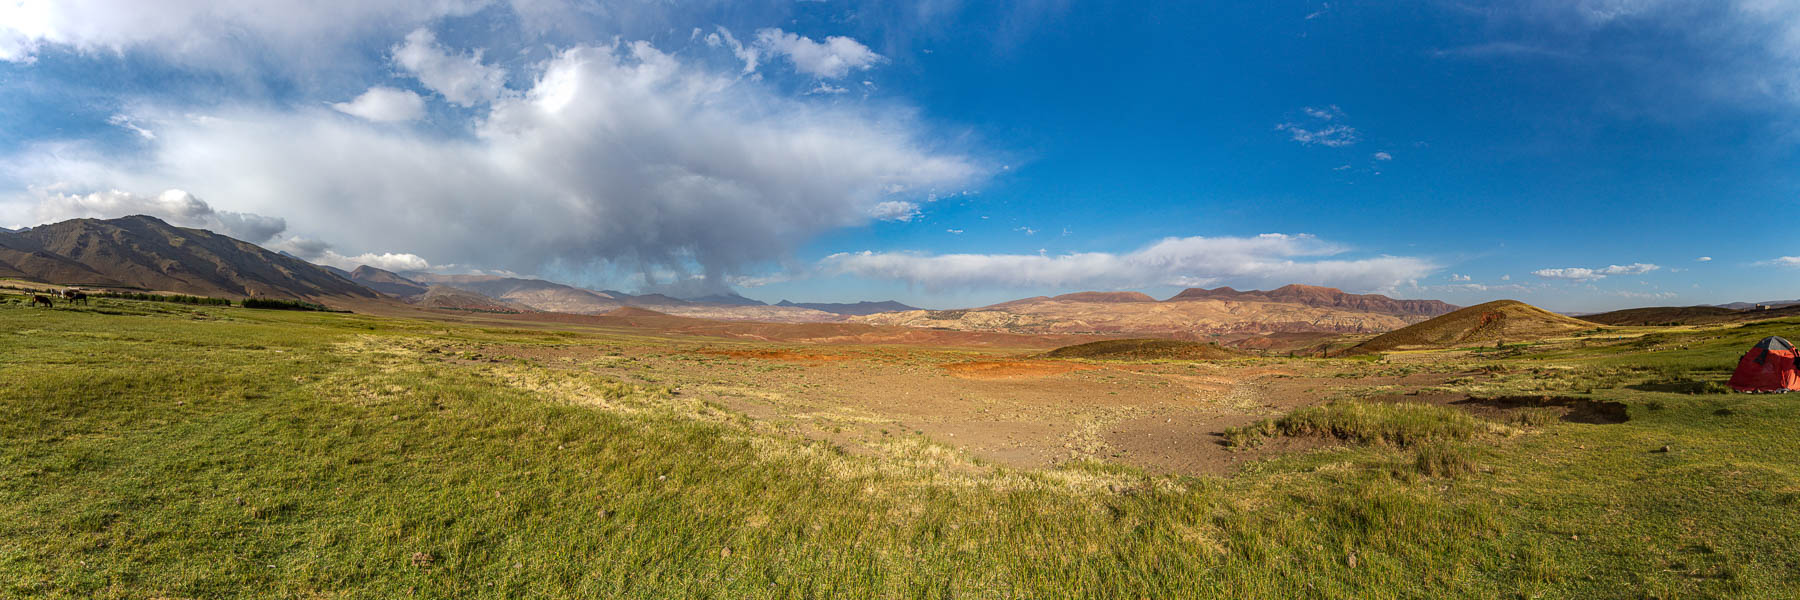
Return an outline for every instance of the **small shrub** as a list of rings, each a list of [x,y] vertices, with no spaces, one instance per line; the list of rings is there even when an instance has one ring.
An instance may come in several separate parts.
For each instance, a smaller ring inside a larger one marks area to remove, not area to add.
[[[108,298],[166,302],[198,305],[231,306],[231,299],[175,294],[157,294],[133,292],[99,292],[91,295]]]
[[[332,309],[320,304],[304,301],[262,298],[247,298],[241,302],[244,308],[259,309],[286,310],[337,312]]]

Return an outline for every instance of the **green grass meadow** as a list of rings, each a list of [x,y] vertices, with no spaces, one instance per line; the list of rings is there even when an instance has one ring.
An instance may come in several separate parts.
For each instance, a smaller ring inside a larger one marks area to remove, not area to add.
[[[466,360],[437,349],[452,340],[531,345],[655,343],[600,334],[507,329],[340,314],[258,310],[111,299],[69,309],[29,309],[16,296],[0,296],[0,598],[1772,598],[1800,596],[1800,398],[1712,393],[1744,348],[1765,334],[1800,334],[1794,321],[1653,335],[1465,360],[1501,374],[1466,385],[1471,394],[1557,393],[1626,403],[1631,420],[1618,424],[1477,422],[1474,417],[1343,405],[1274,421],[1262,435],[1326,435],[1350,439],[1346,446],[1259,462],[1233,477],[1172,477],[1096,463],[1036,471],[848,454],[826,444],[778,434],[675,389],[625,384],[563,365]],[[919,438],[921,458],[954,452]]]

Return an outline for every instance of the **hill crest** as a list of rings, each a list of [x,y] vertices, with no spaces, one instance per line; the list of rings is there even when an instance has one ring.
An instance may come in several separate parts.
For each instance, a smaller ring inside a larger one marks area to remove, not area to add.
[[[1295,284],[1291,284],[1267,291],[1258,290],[1240,291],[1227,286],[1213,289],[1189,288],[1168,299],[1169,302],[1200,300],[1253,301],[1290,303],[1325,308],[1336,308],[1395,315],[1431,317],[1451,313],[1460,307],[1436,300],[1395,299],[1381,294],[1351,294],[1336,288]]]
[[[1122,291],[1111,292],[1089,291],[1058,295],[1048,299],[1054,301],[1077,302],[1112,303],[1135,302],[1156,302],[1156,299],[1140,292]]]
[[[601,314],[601,316],[616,317],[666,317],[671,316],[669,314],[634,306],[624,306]]]
[[[1596,328],[1599,324],[1558,314],[1515,300],[1498,300],[1465,308],[1380,335],[1352,348],[1352,352],[1361,353],[1411,349],[1442,349],[1481,344],[1531,341]]]
[[[409,297],[405,300],[416,306],[431,308],[503,313],[515,313],[526,312],[526,308],[469,291],[445,285],[432,285],[422,293]]]
[[[410,272],[405,275],[409,280],[424,284],[445,285],[482,295],[495,300],[540,311],[580,314],[597,314],[620,307],[624,303],[607,295],[550,281],[485,275],[443,275],[430,273]]]
[[[393,272],[367,265],[362,265],[349,272],[349,278],[359,284],[384,294],[402,298],[406,298],[426,293],[430,287]]]
[[[816,310],[841,315],[860,316],[889,312],[917,310],[917,308],[893,300],[881,301],[861,301],[854,303],[796,303],[784,299],[774,305],[778,307],[801,308]]]

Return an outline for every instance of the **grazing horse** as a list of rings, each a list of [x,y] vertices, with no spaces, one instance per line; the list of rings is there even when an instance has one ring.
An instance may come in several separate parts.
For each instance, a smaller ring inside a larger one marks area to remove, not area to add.
[[[33,306],[40,304],[47,308],[53,308],[53,304],[50,298],[44,295],[38,294],[34,294],[31,299],[30,304]]]
[[[71,303],[78,302],[84,304],[88,304],[87,295],[79,289],[67,289],[60,292],[62,297]]]

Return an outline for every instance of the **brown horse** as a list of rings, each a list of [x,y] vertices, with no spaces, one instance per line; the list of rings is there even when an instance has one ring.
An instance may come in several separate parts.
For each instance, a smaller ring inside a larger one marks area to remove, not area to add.
[[[78,302],[84,305],[88,303],[87,296],[83,291],[76,289],[65,289],[60,292],[61,296],[70,303]]]
[[[39,294],[35,294],[31,297],[30,305],[35,306],[40,304],[47,308],[53,308],[53,304],[50,298],[44,295]]]

